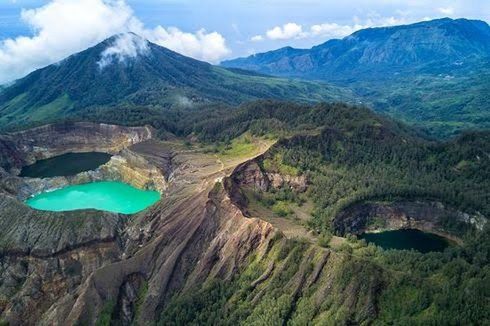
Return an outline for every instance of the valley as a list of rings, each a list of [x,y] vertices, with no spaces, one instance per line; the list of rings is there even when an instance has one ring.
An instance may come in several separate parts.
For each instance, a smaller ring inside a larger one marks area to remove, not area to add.
[[[355,97],[355,103],[362,103],[377,111],[416,126],[423,128],[434,137],[441,138],[452,137],[466,129],[488,129],[490,118],[490,104],[485,94],[489,94],[490,28],[486,22],[477,20],[443,18],[401,26],[369,28],[358,31],[341,39],[333,39],[308,49],[297,49],[288,47],[222,62],[223,67],[245,69],[269,75],[326,82],[334,85],[352,90]]]
[[[469,253],[475,241],[485,243],[485,206],[454,206],[450,208],[438,201],[432,202],[400,193],[388,201],[386,195],[378,194],[385,202],[355,201],[329,216],[319,220],[319,209],[323,203],[317,189],[322,186],[322,177],[311,172],[328,171],[329,163],[323,163],[314,151],[337,139],[346,151],[355,137],[365,137],[361,144],[367,147],[355,153],[370,153],[369,159],[379,162],[369,144],[371,137],[395,150],[404,143],[420,148],[445,145],[431,145],[399,126],[364,109],[333,105],[305,106],[299,115],[296,105],[279,102],[258,102],[227,116],[217,115],[214,123],[209,120],[205,123],[213,128],[194,129],[192,138],[157,139],[153,127],[123,127],[105,124],[83,123],[52,125],[2,136],[2,147],[13,153],[1,158],[5,172],[1,180],[1,213],[12,218],[0,220],[2,278],[0,282],[2,318],[13,324],[40,322],[48,325],[60,319],[71,323],[166,323],[173,319],[183,324],[198,320],[254,323],[260,320],[288,320],[293,323],[351,320],[360,323],[398,318],[388,313],[398,310],[392,306],[406,282],[417,282],[432,299],[440,295],[440,283],[433,283],[433,276],[443,277],[443,285],[452,280],[443,273],[454,263],[448,251],[425,254],[412,251],[400,258],[398,251],[384,250],[355,237],[367,230],[390,230],[415,228],[457,239],[453,250]],[[33,210],[21,202],[33,194],[56,188],[101,180],[127,182],[137,188],[158,190],[162,195],[161,201],[138,213],[126,215],[94,210],[55,212]],[[111,160],[95,169],[70,176],[37,179],[16,177],[23,165],[69,152],[110,152]],[[242,132],[235,126],[251,118],[256,121],[267,118],[282,119],[289,126],[264,135],[258,126],[250,123]],[[463,150],[454,154],[456,162],[471,159],[479,146],[461,138]],[[406,264],[425,264],[426,259],[441,261],[428,271],[406,274]],[[488,181],[475,176],[467,186],[461,183],[462,190],[469,195]],[[428,321],[416,297],[405,303],[420,312],[409,319]],[[470,279],[474,282],[484,282],[484,266],[472,260],[465,263],[480,271]],[[465,175],[471,175],[470,170],[486,171],[486,162],[473,161],[476,166],[467,165]],[[430,321],[452,318],[442,306]],[[226,306],[218,315],[205,307]],[[309,172],[302,172],[302,160],[309,160]],[[465,283],[452,289],[455,295],[464,289]],[[228,142],[229,132],[239,135]],[[392,153],[407,155],[407,149]],[[446,202],[448,194],[436,199]],[[305,136],[308,140],[308,147],[301,142]],[[295,112],[295,119],[289,118],[289,112]]]
[[[488,88],[489,28],[485,21],[443,18],[407,25],[362,29],[342,39],[333,39],[310,49],[285,48],[215,65],[179,54],[129,31],[116,35],[0,88],[0,325],[481,325],[490,323],[489,295],[490,273],[490,145]],[[199,37],[218,35],[201,30]]]

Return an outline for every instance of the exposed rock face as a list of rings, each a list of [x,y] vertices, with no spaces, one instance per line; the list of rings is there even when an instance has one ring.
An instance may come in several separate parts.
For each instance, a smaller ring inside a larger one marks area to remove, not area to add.
[[[129,150],[125,150],[117,155],[111,157],[110,161],[95,170],[82,172],[74,176],[47,178],[26,178],[10,177],[8,180],[10,184],[11,192],[16,192],[17,196],[20,200],[24,200],[35,194],[76,184],[80,184],[98,181],[121,181],[132,185],[137,188],[143,189],[156,190],[163,194],[167,188],[167,181],[165,175],[168,171],[164,171],[152,165],[142,158],[136,158],[136,155]]]
[[[246,217],[234,197],[243,185],[266,189],[273,186],[268,177],[253,158],[240,164],[233,170],[228,170],[212,155],[175,149],[164,143],[152,140],[139,143],[123,151],[106,165],[88,175],[94,177],[99,173],[120,178],[124,176],[148,186],[148,180],[155,180],[152,173],[158,171],[166,181],[165,190],[166,197],[150,208],[133,216],[125,216],[95,211],[53,212],[35,211],[22,204],[14,194],[20,178],[1,173],[4,192],[0,193],[0,317],[13,325],[95,325],[102,317],[111,319],[114,324],[128,325],[132,324],[145,325],[154,323],[160,319],[173,299],[184,294],[194,293],[212,280],[231,282],[246,269],[267,266],[255,279],[250,280],[250,298],[254,305],[276,290],[277,279],[286,284],[283,298],[288,300],[288,315],[293,317],[296,305],[305,299],[319,317],[333,315],[338,311],[348,311],[349,315],[341,318],[358,323],[369,323],[377,313],[376,300],[382,286],[383,272],[377,267],[305,242],[295,242],[296,249],[291,250],[291,242],[269,223],[259,219]],[[363,278],[346,276],[342,268],[346,263],[355,275],[367,275]],[[284,178],[281,182],[283,187],[292,181]],[[257,263],[256,267],[249,267],[251,260]],[[328,307],[323,303],[330,301]]]
[[[171,167],[158,167],[152,164],[146,159],[140,156],[129,149],[125,149],[117,155],[112,157],[110,161],[102,166],[91,174],[91,177],[97,180],[116,180],[131,184],[136,187],[142,189],[147,189],[156,190],[163,194],[167,188],[167,177],[171,172]]]
[[[149,127],[125,127],[112,125],[81,122],[79,123],[70,123],[47,125],[36,128],[0,136],[0,166],[6,170],[18,171],[23,165],[32,164],[37,160],[59,155],[69,152],[85,152],[96,151],[112,153],[117,153],[122,149],[151,138],[152,132]]]
[[[119,323],[124,325],[128,325],[132,323],[136,316],[136,313],[139,296],[141,291],[145,289],[145,280],[142,274],[136,273],[128,276],[120,288],[118,299],[116,303],[115,310],[113,313],[113,318]]]
[[[297,192],[304,192],[307,188],[307,179],[305,175],[295,176],[277,173],[278,172],[267,172],[263,171],[258,163],[259,158],[257,158],[238,166],[233,174],[234,181],[239,185],[255,189],[255,190],[266,191],[270,189],[271,187],[276,189],[285,188],[289,188]]]
[[[125,221],[115,214],[92,211],[56,213],[52,212],[41,212],[33,210],[11,197],[0,194],[0,312],[12,324],[35,324],[41,317],[42,312],[61,297],[77,288],[94,270],[120,256],[120,249],[116,239]]]
[[[250,255],[264,251],[277,231],[269,224],[261,220],[244,218],[242,212],[234,205],[222,187],[214,187],[214,179],[225,177],[225,172],[213,156],[180,152],[175,153],[163,144],[156,142],[146,142],[121,152],[105,165],[95,171],[83,173],[72,178],[33,179],[25,180],[2,172],[2,182],[4,193],[0,193],[0,270],[0,315],[12,324],[73,324],[84,323],[94,325],[110,299],[116,303],[117,309],[112,311],[112,318],[126,324],[133,322],[143,323],[156,320],[168,300],[175,294],[202,283],[209,278],[230,279]],[[142,187],[160,187],[169,196],[149,209],[131,217],[95,211],[45,212],[32,210],[17,199],[15,192],[23,188],[38,189],[100,177],[112,177],[137,183]],[[144,298],[138,297],[143,287],[148,288]],[[50,149],[49,154],[59,151]]]
[[[477,216],[472,217],[467,214],[449,208],[438,202],[407,202],[381,203],[371,202],[353,205],[345,210],[336,217],[333,222],[334,229],[338,234],[343,235],[348,233],[355,234],[359,234],[366,231],[385,230],[390,230],[408,228],[416,228],[424,231],[439,232],[451,238],[444,229],[440,222],[444,218],[449,216],[455,221],[459,221],[472,224],[479,228],[483,226],[478,222],[482,219]]]
[[[149,140],[151,136],[151,129],[144,127],[132,128],[100,124],[77,123],[73,124],[51,125],[28,130],[5,136],[0,136],[0,150],[5,148],[5,152],[0,152],[0,161],[5,169],[11,170],[13,174],[6,173],[0,166],[0,189],[23,200],[35,194],[64,187],[68,185],[86,183],[96,181],[121,181],[132,185],[138,188],[156,190],[163,194],[167,188],[167,177],[171,172],[171,166],[166,157],[156,163],[161,167],[156,166],[127,147]],[[87,151],[102,151],[114,154],[109,162],[92,171],[83,172],[74,176],[47,178],[20,178],[15,176],[23,165],[36,160],[70,152],[85,152]]]
[[[307,187],[307,181],[306,176],[302,175],[298,176],[284,175],[277,173],[267,173],[266,175],[269,180],[273,188],[280,189],[278,188],[286,187],[290,188],[297,192],[302,192],[306,191]]]
[[[307,179],[305,175],[298,176],[284,175],[273,172],[267,172],[263,171],[258,162],[262,157],[257,158],[249,161],[237,166],[228,182],[225,183],[225,187],[231,198],[234,204],[238,206],[246,216],[250,216],[250,213],[247,208],[247,199],[242,190],[245,189],[251,189],[254,191],[268,191],[272,188],[276,189],[287,188],[291,189],[296,192],[304,192],[307,188]]]
[[[263,191],[267,191],[270,187],[271,183],[269,179],[266,174],[262,171],[259,165],[255,161],[251,161],[244,164],[238,167],[233,175],[234,181],[238,183],[241,186],[249,186],[255,189]]]
[[[247,198],[242,192],[242,187],[247,187],[256,190],[265,191],[269,189],[270,183],[266,175],[262,171],[259,166],[255,161],[250,161],[237,166],[231,176],[224,184],[227,191],[233,203],[239,207],[245,216],[249,216],[250,215],[247,209]]]

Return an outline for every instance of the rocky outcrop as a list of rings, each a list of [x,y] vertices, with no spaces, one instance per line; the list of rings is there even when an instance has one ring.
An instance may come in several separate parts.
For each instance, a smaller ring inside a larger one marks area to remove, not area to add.
[[[18,172],[22,166],[34,163],[36,160],[43,159],[71,152],[86,152],[95,151],[111,153],[115,153],[134,144],[150,139],[152,135],[152,130],[148,127],[127,127],[112,125],[81,122],[79,123],[68,123],[48,125],[0,136],[0,167],[8,171]]]
[[[239,207],[245,216],[250,216],[247,207],[248,200],[243,192],[244,187],[253,189],[255,191],[265,191],[270,187],[270,182],[257,163],[253,161],[247,162],[236,167],[230,178],[226,179],[224,183],[225,188],[233,203]]]
[[[233,175],[234,182],[240,186],[250,188],[261,191],[267,191],[271,188],[279,189],[282,188],[289,188],[297,192],[304,192],[307,188],[307,179],[305,175],[295,176],[273,172],[263,171],[259,164],[258,159],[256,159],[245,163],[237,167],[234,172]]]
[[[24,205],[12,194],[5,190],[0,196],[0,317],[13,325],[94,325],[102,319],[123,325],[142,325],[153,324],[162,318],[173,301],[181,296],[197,295],[204,286],[215,281],[230,284],[243,276],[240,282],[250,292],[246,300],[254,306],[264,302],[274,302],[276,294],[281,293],[281,309],[285,311],[285,320],[298,319],[298,324],[307,324],[295,313],[297,305],[308,304],[314,312],[308,318],[317,318],[320,324],[337,311],[348,311],[349,315],[341,315],[339,322],[369,323],[376,314],[376,298],[382,285],[382,271],[377,267],[302,241],[289,241],[269,223],[257,218],[247,218],[234,198],[234,191],[242,186],[272,187],[267,176],[254,160],[240,164],[229,174],[214,156],[186,150],[178,150],[156,140],[137,144],[115,156],[108,164],[93,172],[117,176],[122,171],[132,179],[143,181],[150,179],[151,165],[166,179],[165,198],[150,208],[131,217],[94,211],[54,212],[35,211]],[[342,267],[346,264],[354,265],[354,273],[344,273]],[[19,178],[12,176],[3,189],[15,184]],[[355,275],[367,275],[361,279]],[[126,166],[133,168],[127,173]]]
[[[482,217],[474,216],[449,208],[438,202],[431,202],[419,201],[413,202],[401,201],[392,203],[378,202],[369,202],[352,205],[339,214],[333,221],[333,227],[336,233],[340,235],[351,234],[360,234],[367,231],[393,230],[397,229],[410,228],[420,229],[420,230],[440,233],[446,237],[453,238],[444,228],[441,222],[449,217],[453,221],[458,221],[471,224],[478,228],[482,228],[481,221],[486,220]]]
[[[135,153],[129,149],[125,149],[117,155],[112,157],[110,161],[102,166],[92,173],[87,173],[93,180],[116,180],[128,183],[138,188],[143,189],[156,190],[163,194],[167,189],[167,177],[171,172],[171,167],[167,167],[169,171],[162,167],[157,167],[144,158]]]
[[[277,173],[265,173],[270,183],[273,188],[278,189],[285,187],[289,188],[297,192],[302,192],[306,191],[307,187],[307,179],[305,175],[294,176],[288,175],[284,175]]]
[[[237,167],[232,175],[234,183],[240,186],[244,186],[253,188],[255,190],[267,191],[271,184],[270,180],[260,167],[256,161],[250,161],[252,162],[247,162]]]
[[[307,188],[307,178],[303,175],[297,176],[285,175],[275,172],[269,172],[263,171],[258,162],[260,158],[249,161],[237,166],[233,172],[229,182],[224,183],[233,202],[243,211],[245,215],[249,215],[247,208],[247,198],[243,193],[243,189],[250,189],[254,191],[268,191],[273,188],[275,189],[288,188],[296,192],[304,192]]]

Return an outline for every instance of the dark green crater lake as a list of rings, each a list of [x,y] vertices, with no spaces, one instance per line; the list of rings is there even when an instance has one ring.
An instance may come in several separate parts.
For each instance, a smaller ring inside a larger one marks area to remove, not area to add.
[[[69,153],[47,159],[40,160],[31,165],[23,167],[20,174],[21,177],[41,178],[45,178],[61,176],[70,176],[75,175],[81,172],[93,170],[106,163],[110,160],[111,156],[110,154],[98,152],[89,152],[85,153]]]
[[[402,229],[400,230],[388,231],[377,233],[365,233],[360,236],[361,239],[365,239],[369,243],[373,243],[385,249],[411,250],[412,249],[424,253],[436,251],[442,251],[449,246],[449,241],[440,236],[430,233],[423,232],[415,229]]]

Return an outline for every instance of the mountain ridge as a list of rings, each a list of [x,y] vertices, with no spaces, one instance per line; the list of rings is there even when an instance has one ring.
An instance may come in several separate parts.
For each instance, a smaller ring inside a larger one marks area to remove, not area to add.
[[[400,26],[371,28],[358,31],[342,39],[330,40],[309,49],[284,48],[244,58],[222,62],[223,66],[250,70],[269,75],[310,80],[317,80],[352,89],[358,98],[377,111],[422,127],[437,137],[449,137],[467,129],[490,129],[490,102],[485,94],[490,93],[490,28],[486,22],[474,20],[447,18]]]
[[[105,107],[126,105],[135,106],[144,106],[160,109],[167,109],[171,107],[186,107],[211,103],[239,104],[244,101],[265,98],[275,98],[296,99],[301,101],[348,100],[351,92],[322,83],[294,81],[231,70],[190,58],[145,40],[135,34],[117,34],[84,51],[74,54],[59,62],[35,71],[0,91],[0,126],[14,126],[20,124],[40,124],[71,116],[90,107]]]
[[[412,24],[387,27],[374,27],[360,30],[341,39],[332,39],[308,49],[298,49],[287,47],[232,60],[224,61],[221,65],[228,67],[247,69],[280,76],[295,76],[312,79],[335,80],[344,80],[352,77],[373,79],[382,77],[386,69],[403,69],[404,65],[419,64],[427,65],[436,62],[445,64],[466,58],[472,59],[475,55],[490,57],[490,28],[486,22],[477,20],[443,18],[430,21],[425,21]],[[375,71],[375,76],[367,74]],[[429,40],[421,38],[431,36]],[[458,42],[467,38],[466,42]],[[443,57],[440,61],[437,56]],[[382,64],[389,65],[384,68]]]

